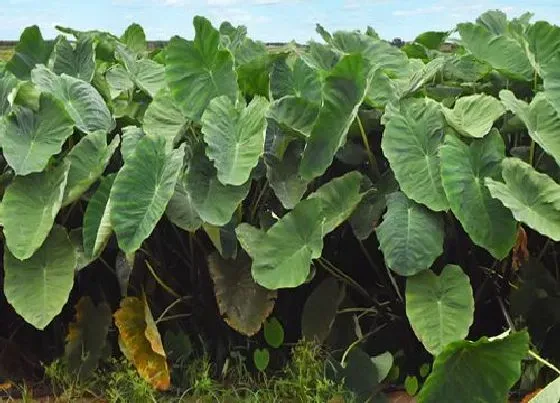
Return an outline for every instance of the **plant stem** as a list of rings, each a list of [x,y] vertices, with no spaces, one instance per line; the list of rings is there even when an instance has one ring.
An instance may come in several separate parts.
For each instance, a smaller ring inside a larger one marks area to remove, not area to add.
[[[162,321],[165,316],[174,306],[183,301],[191,298],[191,296],[185,296],[177,299],[169,305],[168,305],[157,319],[155,322],[157,324]]]
[[[529,163],[532,167],[533,166],[535,150],[535,141],[533,140],[531,140],[529,155]]]
[[[257,197],[257,198],[252,207],[250,216],[252,221],[255,217],[255,215],[258,209],[258,206],[262,198],[268,189],[268,180],[266,180],[262,188]]]
[[[535,352],[531,350],[528,351],[529,355],[531,356],[539,362],[555,372],[560,375],[560,370],[554,365],[545,359],[543,358]]]
[[[359,128],[362,140],[367,153],[368,158],[372,172],[376,180],[380,179],[381,175],[374,155],[373,154],[370,147],[369,142],[360,118],[358,113],[356,118]]]
[[[372,299],[368,292],[362,287],[354,280],[348,276],[326,259],[321,257],[317,260],[323,268],[334,276],[344,281],[354,288],[362,294],[369,299]]]
[[[148,269],[156,281],[163,289],[176,298],[181,298],[181,296],[170,287],[166,284],[158,277],[153,268],[147,260],[144,260],[145,263],[148,268]]]

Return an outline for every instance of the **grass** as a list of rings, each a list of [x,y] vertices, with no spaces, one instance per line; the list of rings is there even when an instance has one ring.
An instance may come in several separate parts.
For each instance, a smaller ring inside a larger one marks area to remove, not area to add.
[[[0,45],[0,61],[8,61],[12,56],[14,52],[14,48],[11,46],[6,46]]]
[[[340,384],[335,383],[326,376],[327,361],[328,355],[316,344],[300,342],[294,346],[289,363],[281,370],[273,374],[263,373],[254,373],[248,370],[245,364],[245,358],[235,354],[226,371],[218,380],[215,367],[206,356],[194,357],[174,363],[172,367],[173,387],[171,391],[160,393],[153,390],[150,386],[125,359],[112,359],[102,364],[92,377],[85,381],[79,382],[76,378],[76,374],[66,370],[63,361],[56,361],[45,367],[45,384],[56,402],[97,402],[126,403],[130,402],[161,403],[181,402],[190,403],[238,402],[243,403],[299,402],[322,403],[351,403],[355,401],[352,395]],[[26,397],[22,401],[34,402],[31,390],[20,388],[20,393]]]

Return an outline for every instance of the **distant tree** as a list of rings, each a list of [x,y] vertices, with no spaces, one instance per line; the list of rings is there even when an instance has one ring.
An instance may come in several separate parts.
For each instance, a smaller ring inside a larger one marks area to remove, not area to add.
[[[397,37],[398,38],[394,38],[390,43],[394,46],[401,48],[405,43],[402,39]]]

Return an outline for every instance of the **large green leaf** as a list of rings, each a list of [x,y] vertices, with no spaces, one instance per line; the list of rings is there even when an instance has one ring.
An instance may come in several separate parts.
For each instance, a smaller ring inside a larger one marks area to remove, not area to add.
[[[485,337],[475,342],[467,341],[460,341],[450,344],[436,358],[432,372],[426,381],[418,396],[418,403],[438,403],[451,401],[457,403],[488,402],[507,402],[508,392],[521,375],[521,360],[525,358],[528,351],[529,335],[525,332],[517,332],[491,341]]]
[[[146,134],[165,137],[171,146],[181,135],[185,129],[187,122],[186,118],[182,114],[180,109],[172,98],[168,89],[161,89],[154,97],[147,109],[144,116],[143,127]]]
[[[185,116],[195,121],[199,121],[205,109],[213,98],[224,95],[235,101],[237,94],[237,80],[231,53],[226,50],[220,50],[220,34],[211,24],[208,20],[202,17],[196,16],[193,21],[195,29],[195,41],[187,41],[179,37],[173,37],[165,49],[166,62],[165,71],[167,83],[174,98]]]
[[[318,198],[299,202],[293,210],[287,213],[266,232],[257,229],[245,223],[240,224],[236,230],[239,241],[252,259],[252,275],[256,282],[266,288],[270,289],[289,288],[296,287],[304,283],[310,272],[311,260],[320,257],[323,245],[323,234],[322,201]]]
[[[358,112],[360,106],[367,92],[372,73],[372,65],[360,54],[345,55],[328,74],[323,87],[323,103],[320,111],[307,143],[300,166],[300,175],[308,181],[323,174],[330,165],[337,150],[345,143],[347,133]]]
[[[240,186],[226,185],[222,184],[218,179],[216,170],[209,159],[199,150],[192,158],[189,164],[185,179],[185,185],[186,189],[191,195],[194,206],[198,214],[203,221],[217,226],[222,226],[229,222],[235,210],[248,193],[250,186],[250,180]]]
[[[42,171],[48,163],[51,156],[60,152],[64,142],[73,132],[73,121],[66,112],[62,103],[47,94],[42,94],[40,98],[40,109],[36,112],[24,107],[18,107],[9,115],[4,118],[4,124],[0,124],[0,141],[4,157],[8,163],[14,170],[17,175],[26,175],[30,173]]]
[[[300,97],[311,102],[320,103],[322,98],[321,89],[321,83],[318,71],[312,68],[301,59],[297,58],[291,66],[285,59],[277,60],[273,65],[270,80],[271,94],[274,99],[279,99],[286,96]]]
[[[383,217],[383,221],[376,230],[381,250],[384,255],[385,261],[388,267],[400,275],[411,276],[430,267],[434,261],[443,251],[443,244],[444,236],[443,221],[440,215],[409,199],[401,191],[387,195],[387,211]]]
[[[473,323],[474,307],[474,301],[472,289],[468,276],[464,274],[460,266],[446,265],[439,276],[435,275],[431,270],[427,270],[407,279],[406,288],[406,313],[410,323],[416,335],[430,353],[437,356],[449,343],[464,339],[467,335],[470,327]]]
[[[529,104],[522,100],[517,99],[511,91],[503,89],[500,93],[500,97],[507,109],[511,111],[520,118],[527,127],[528,132],[532,139],[557,161],[560,164],[560,139],[557,134],[560,129],[560,111],[555,109],[553,105],[548,98],[546,93],[538,93]]]
[[[165,139],[161,137],[144,136],[138,143],[133,153],[117,175],[110,194],[110,220],[117,236],[117,240],[120,248],[127,253],[131,253],[139,249],[142,243],[151,233],[164,212],[167,204],[171,198],[183,163],[184,149],[168,150]]]
[[[62,35],[54,46],[53,56],[54,54],[52,70],[58,75],[65,74],[89,82],[92,80],[95,70],[95,59],[94,44],[92,40],[88,38],[81,39],[76,42],[75,47]]]
[[[110,212],[111,208],[110,201],[110,192],[116,176],[116,174],[111,174],[106,177],[102,178],[101,182],[88,203],[84,216],[82,232],[84,255],[89,259],[94,259],[101,253],[107,242],[111,234],[112,230],[110,219]]]
[[[560,27],[551,24],[545,21],[538,21],[528,27],[526,33],[526,37],[528,48],[532,55],[534,60],[535,68],[544,79],[549,71],[558,70],[558,58],[560,50]]]
[[[516,158],[507,158],[502,161],[502,175],[505,183],[499,182],[490,178],[486,178],[485,183],[493,197],[500,200],[512,213],[517,220],[525,223],[530,227],[556,241],[560,241],[560,186],[547,175],[538,172],[528,164]]]
[[[462,44],[477,58],[488,63],[501,72],[514,78],[521,79],[528,81],[532,80],[532,67],[526,54],[524,47],[512,37],[505,35],[497,35],[492,33],[485,27],[481,25],[469,23],[458,24],[457,29],[461,36]]]
[[[255,97],[247,107],[244,102],[232,103],[231,99],[225,96],[212,99],[202,116],[202,131],[206,145],[206,154],[213,162],[217,170],[218,179],[225,185],[232,185],[237,186],[242,185],[248,181],[251,171],[257,164],[263,152],[267,122],[265,116],[269,101],[261,97]]]
[[[505,147],[499,132],[493,131],[483,139],[475,139],[468,145],[452,134],[447,135],[444,144],[441,148],[441,173],[443,186],[453,212],[471,238],[476,244],[485,248],[497,259],[502,259],[508,255],[516,240],[517,225],[509,210],[502,205],[499,201],[491,197],[490,193],[484,184],[484,178],[501,179],[501,163],[505,153]]]
[[[453,109],[443,108],[444,115],[449,125],[462,135],[471,137],[480,138],[485,136],[490,130],[494,122],[505,113],[505,109],[497,98],[482,94],[460,97],[456,102]]]
[[[4,231],[7,247],[16,258],[21,260],[28,259],[43,243],[53,225],[55,217],[60,209],[68,176],[69,163],[65,162],[58,167],[41,173],[36,173],[25,176],[17,176],[6,189],[2,202],[2,216]]]
[[[185,174],[181,174],[178,178],[173,195],[167,205],[165,213],[167,217],[173,224],[186,231],[193,232],[202,226],[202,221],[194,205],[193,196],[186,181],[187,178]]]
[[[120,136],[115,136],[108,146],[107,143],[107,134],[103,131],[98,131],[82,138],[78,144],[71,149],[66,158],[70,163],[70,167],[67,184],[64,193],[63,206],[71,203],[78,199],[103,173],[109,161],[119,144]]]
[[[44,41],[38,26],[34,25],[26,28],[21,35],[18,44],[16,45],[14,54],[9,62],[7,63],[6,68],[14,74],[18,78],[22,80],[30,79],[31,70],[38,64],[46,64],[52,51],[53,45]]]
[[[125,164],[129,157],[133,154],[136,147],[141,138],[145,136],[145,132],[142,128],[135,126],[127,126],[122,128],[122,139],[120,148],[120,152]]]
[[[146,59],[141,59],[135,63],[133,71],[131,72],[133,80],[139,88],[146,92],[149,96],[154,97],[156,93],[164,87],[165,83],[165,70],[164,66],[152,60]]]
[[[134,52],[139,53],[145,52],[147,50],[147,46],[146,37],[143,28],[139,24],[133,23],[127,27],[120,39],[128,48]]]
[[[242,334],[251,336],[257,333],[266,319],[273,312],[277,291],[268,290],[256,283],[251,276],[251,261],[246,254],[241,254],[234,260],[224,260],[218,252],[213,252],[208,258],[209,271],[213,281],[215,294],[220,313],[226,322],[234,329]]]
[[[325,235],[331,232],[335,229],[352,214],[358,204],[361,200],[363,195],[360,190],[363,176],[358,171],[353,171],[341,176],[333,179],[319,188],[318,190],[308,196],[308,200],[316,198],[322,201],[323,232]]]
[[[56,98],[63,102],[68,113],[74,120],[78,128],[86,133],[91,133],[98,130],[109,131],[115,126],[109,110],[104,100],[94,87],[90,84],[82,80],[66,75],[58,76],[54,73],[43,66],[38,66],[31,73],[32,81],[41,91],[50,93]]]
[[[381,146],[384,154],[388,160],[402,190],[408,197],[417,202],[425,205],[432,210],[437,211],[446,210],[449,206],[441,181],[439,149],[444,137],[443,127],[444,127],[443,117],[438,103],[428,98],[421,99],[406,99],[400,103],[400,108],[390,113],[382,139]]]
[[[7,301],[12,305],[16,312],[24,318],[24,320],[42,331],[62,309],[68,298],[73,285],[74,272],[77,262],[77,257],[72,244],[64,228],[56,224],[52,229],[41,248],[37,250],[33,256],[26,260],[22,261],[13,256],[7,247],[4,251],[4,291]]]
[[[109,90],[111,99],[114,99],[118,97],[123,93],[128,92],[133,90],[135,85],[127,70],[123,66],[119,64],[120,65],[114,65],[109,68],[105,74],[105,78],[109,87]]]

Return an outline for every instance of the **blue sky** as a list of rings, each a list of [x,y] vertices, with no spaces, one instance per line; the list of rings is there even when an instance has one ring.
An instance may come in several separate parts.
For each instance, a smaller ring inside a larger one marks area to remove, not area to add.
[[[560,25],[560,0],[548,0],[525,1],[517,0],[421,0],[207,0],[0,0],[0,39],[7,40],[17,39],[25,26],[36,24],[40,26],[45,38],[55,38],[54,25],[70,26],[79,30],[94,29],[107,30],[119,35],[129,23],[136,22],[143,26],[149,39],[166,39],[175,34],[189,38],[193,36],[192,19],[194,15],[204,15],[217,24],[224,20],[247,26],[251,37],[265,41],[288,41],[292,39],[302,42],[317,38],[313,28],[318,21],[329,30],[346,29],[364,29],[368,25],[373,26],[382,37],[388,39],[399,37],[407,40],[426,30],[443,30],[452,28],[459,22],[474,20],[481,13],[489,9],[501,9],[511,16],[517,16],[528,10],[535,13],[535,20],[544,19]]]

